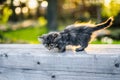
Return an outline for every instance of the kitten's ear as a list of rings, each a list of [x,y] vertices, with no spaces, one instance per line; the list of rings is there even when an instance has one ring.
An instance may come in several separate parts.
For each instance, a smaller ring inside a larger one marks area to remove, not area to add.
[[[57,33],[56,33],[53,35],[55,38],[58,37],[59,34]]]

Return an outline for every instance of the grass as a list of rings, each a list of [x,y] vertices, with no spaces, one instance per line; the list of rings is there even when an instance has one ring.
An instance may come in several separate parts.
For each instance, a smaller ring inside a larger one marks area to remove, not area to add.
[[[47,30],[45,26],[39,27],[31,27],[33,26],[25,28],[24,28],[16,30],[12,30],[11,32],[11,30],[9,31],[3,32],[3,37],[4,35],[5,41],[3,42],[8,43],[25,43],[34,44],[38,44],[39,42],[37,38],[39,37],[37,36],[40,36],[45,33],[47,33]],[[90,43],[93,44],[107,44],[107,43],[99,41],[101,40],[96,40]],[[114,40],[113,40],[112,44],[120,44],[120,41]]]
[[[23,29],[21,29],[13,31],[8,31],[3,33],[4,37],[8,39],[6,40],[9,40],[14,43],[33,43],[34,44],[39,43],[37,38],[39,37],[37,36],[41,36],[43,34],[47,32],[47,30],[45,26],[41,27],[30,27]]]

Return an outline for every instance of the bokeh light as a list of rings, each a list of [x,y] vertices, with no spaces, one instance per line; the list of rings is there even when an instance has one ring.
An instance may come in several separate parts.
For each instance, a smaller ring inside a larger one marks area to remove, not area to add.
[[[14,6],[19,6],[20,5],[20,1],[18,0],[14,0],[13,2]]]
[[[41,6],[42,7],[46,8],[48,6],[48,2],[46,1],[42,1]]]
[[[19,2],[26,3],[27,0],[19,0],[21,1]]]
[[[111,1],[112,0],[104,0],[104,2],[105,6],[109,6],[109,5]]]
[[[114,17],[114,21],[112,26],[106,29],[111,32],[107,33],[107,31],[102,31],[101,30],[100,35],[98,31],[96,37],[96,43],[104,43],[113,44],[117,42],[119,42],[120,44],[120,31],[119,27],[120,23],[120,0],[0,0],[3,2],[1,3],[0,4],[0,33],[2,30],[3,34],[0,34],[0,43],[14,43],[18,41],[19,42],[20,38],[23,42],[27,43],[31,42],[30,41],[37,42],[35,36],[41,35],[48,31],[52,31],[55,30],[60,31],[64,29],[67,25],[72,24],[76,22],[78,23],[82,23],[91,21],[92,24],[96,23],[96,24],[106,20],[107,18],[112,16]],[[30,33],[32,32],[36,32],[33,34]],[[32,35],[35,38],[31,38]],[[16,37],[16,40],[13,39]],[[31,35],[29,37],[29,34],[31,34]],[[29,42],[26,42],[27,39],[28,41]],[[18,33],[21,35],[17,36],[19,34]],[[17,35],[14,35],[14,34],[18,34]],[[49,4],[49,9],[48,7]]]
[[[21,12],[21,8],[19,7],[18,6],[15,10],[16,15],[17,14],[20,14]]]
[[[38,3],[37,0],[29,0],[28,2],[28,6],[30,9],[34,9],[38,7]]]
[[[28,7],[23,7],[22,9],[22,13],[25,13],[23,14],[28,13]]]

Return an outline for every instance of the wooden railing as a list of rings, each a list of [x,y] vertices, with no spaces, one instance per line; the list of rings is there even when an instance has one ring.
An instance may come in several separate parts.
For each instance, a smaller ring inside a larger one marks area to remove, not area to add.
[[[120,80],[120,45],[89,45],[87,49],[85,51],[79,52],[67,51],[64,53],[59,53],[56,51],[49,51],[46,49],[41,45],[37,45],[19,44],[0,44],[0,80]]]

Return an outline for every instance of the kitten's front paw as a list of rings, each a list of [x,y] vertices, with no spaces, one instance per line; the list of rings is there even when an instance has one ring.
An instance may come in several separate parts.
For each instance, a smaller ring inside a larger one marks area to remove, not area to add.
[[[75,51],[77,52],[82,51],[85,49],[83,48],[77,48]]]

